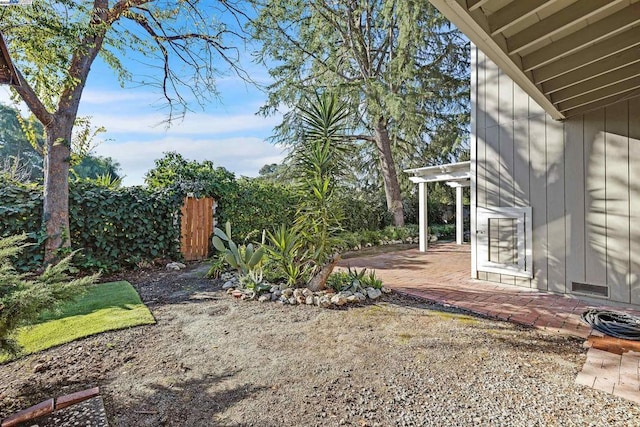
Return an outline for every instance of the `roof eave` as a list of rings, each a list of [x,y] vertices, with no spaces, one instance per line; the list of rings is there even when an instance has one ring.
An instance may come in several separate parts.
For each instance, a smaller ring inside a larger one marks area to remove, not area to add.
[[[553,119],[562,120],[566,118],[527,76],[523,70],[519,68],[509,56],[496,42],[486,30],[482,28],[470,14],[462,3],[466,0],[429,0],[433,5],[461,31],[503,71],[546,111]]]

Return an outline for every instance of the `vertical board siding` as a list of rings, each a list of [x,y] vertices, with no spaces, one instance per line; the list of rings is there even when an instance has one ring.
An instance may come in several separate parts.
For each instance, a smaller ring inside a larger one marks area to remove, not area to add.
[[[584,115],[584,128],[585,196],[585,221],[584,225],[585,235],[585,281],[590,284],[601,285],[606,285],[606,223],[605,210],[606,186],[605,137],[604,133],[605,123],[605,110],[598,110]]]
[[[493,126],[485,129],[485,198],[487,206],[500,206],[500,178],[499,173],[500,169],[499,144],[499,126]]]
[[[630,299],[632,304],[640,304],[640,98],[634,98],[629,101],[629,182],[629,205],[630,235],[629,239],[630,245],[630,271],[628,277],[628,281],[630,288]]]
[[[564,279],[569,290],[572,281],[585,283],[585,233],[584,229],[585,217],[584,150],[583,116],[567,121],[564,126],[565,148],[565,218],[566,274]]]
[[[477,84],[485,81],[485,56],[483,52],[476,48],[477,56],[476,80],[474,82],[477,86],[475,91],[477,95],[477,102],[475,106],[476,125],[475,129],[476,133],[476,154],[477,162],[472,162],[476,167],[476,200],[477,206],[486,207],[486,150],[485,146],[486,132],[486,98],[485,94],[486,84]]]
[[[605,201],[606,221],[606,244],[607,284],[610,289],[611,298],[616,301],[629,302],[629,290],[627,282],[627,277],[629,270],[629,237],[630,233],[629,222],[629,173],[628,102],[622,102],[606,108],[605,132],[606,163],[605,167],[606,175],[606,197]]]
[[[530,202],[532,208],[533,246],[533,258],[532,262],[533,272],[532,286],[537,288],[547,290],[547,252],[548,247],[547,238],[547,193],[546,136],[546,123],[545,116],[538,115],[530,119],[529,131],[530,163],[530,183],[531,187]]]
[[[476,47],[472,45],[470,50],[471,56],[471,63],[477,65],[471,68],[470,103],[471,101],[471,135],[477,135],[478,123],[479,106],[478,93],[479,86],[477,83],[477,75],[480,71],[478,56],[479,51]],[[477,274],[476,259],[476,216],[471,214],[470,219],[471,260],[471,277],[475,278]],[[477,162],[470,162],[470,172],[471,176],[470,183],[470,206],[477,206]],[[470,158],[477,158],[477,138],[471,137],[470,144]],[[482,108],[481,114],[485,114]]]
[[[552,120],[540,107],[479,51],[476,52],[474,87],[476,97],[474,133],[475,141],[475,207],[531,206],[533,218],[533,280],[479,271],[476,276],[481,279],[534,287],[561,293],[571,293],[571,282],[610,286],[610,300],[640,304],[640,98],[635,98],[561,122]]]
[[[547,230],[547,289],[554,292],[565,293],[565,263],[566,259],[565,246],[565,202],[564,181],[565,177],[564,138],[563,123],[558,121],[546,119],[546,204],[547,210],[546,214]]]

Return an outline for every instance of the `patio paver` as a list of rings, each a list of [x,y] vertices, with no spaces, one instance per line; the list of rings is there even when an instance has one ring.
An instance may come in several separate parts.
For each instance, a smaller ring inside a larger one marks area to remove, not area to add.
[[[594,331],[579,319],[582,312],[594,308],[622,311],[638,316],[640,312],[624,308],[607,306],[605,301],[600,305],[593,305],[569,295],[559,295],[528,288],[470,279],[470,246],[450,243],[440,243],[430,246],[425,254],[416,249],[355,258],[344,259],[339,263],[339,267],[376,269],[376,274],[386,286],[398,292],[437,303],[464,309],[474,313],[537,328],[551,333],[575,336],[584,339],[591,337],[584,345],[589,348],[584,368],[576,379],[576,383],[607,392],[640,403],[640,378],[638,374],[640,359],[640,343],[605,337]]]

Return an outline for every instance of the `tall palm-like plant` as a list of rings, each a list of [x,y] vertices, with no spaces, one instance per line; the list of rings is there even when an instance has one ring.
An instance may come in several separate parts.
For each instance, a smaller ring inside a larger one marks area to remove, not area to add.
[[[312,271],[317,275],[322,273],[314,282],[314,287],[324,287],[323,276],[327,269],[329,274],[336,260],[333,251],[339,242],[335,235],[341,228],[341,221],[343,217],[343,209],[334,197],[334,193],[338,180],[343,177],[348,169],[347,164],[350,148],[345,139],[346,122],[350,114],[347,106],[334,95],[320,94],[311,103],[308,99],[306,106],[300,108],[300,116],[304,126],[303,138],[291,155],[293,167],[297,174],[297,187],[301,195],[301,201],[297,212],[295,226],[302,234],[307,244],[308,255],[314,265]]]

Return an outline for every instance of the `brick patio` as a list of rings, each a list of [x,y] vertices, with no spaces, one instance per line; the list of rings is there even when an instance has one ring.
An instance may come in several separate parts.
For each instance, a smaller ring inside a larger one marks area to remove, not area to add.
[[[589,348],[584,368],[576,379],[577,383],[618,395],[624,398],[640,403],[640,377],[638,373],[640,361],[640,343],[609,338],[593,331],[580,320],[580,314],[589,308],[596,308],[623,311],[636,315],[640,312],[606,305],[593,305],[570,296],[553,294],[532,289],[470,279],[470,246],[450,243],[438,243],[429,247],[428,252],[422,253],[416,249],[345,259],[338,266],[374,269],[386,286],[399,292],[441,304],[461,308],[474,313],[533,327],[552,333],[570,335],[586,339],[585,346]]]

